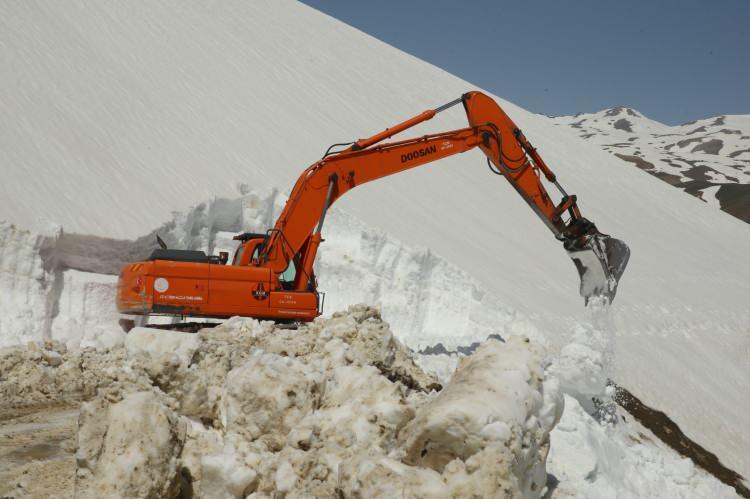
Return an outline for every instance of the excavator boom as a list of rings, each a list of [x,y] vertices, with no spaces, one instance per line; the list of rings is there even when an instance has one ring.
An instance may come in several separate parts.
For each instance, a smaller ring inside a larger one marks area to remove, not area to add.
[[[479,92],[472,92],[435,109],[426,111],[371,137],[358,140],[342,151],[327,155],[307,169],[299,178],[283,211],[276,224],[262,260],[279,272],[286,268],[290,258],[304,246],[307,250],[301,260],[311,266],[319,240],[319,234],[326,211],[335,200],[355,186],[479,147],[486,156],[492,172],[505,178],[560,241],[573,261],[581,279],[580,292],[587,302],[592,296],[604,296],[610,303],[614,298],[618,282],[629,259],[629,249],[625,243],[599,232],[595,225],[581,215],[575,195],[568,195],[559,183],[555,175],[516,125],[492,98]],[[438,113],[459,104],[463,104],[470,127],[396,142],[381,143],[386,139],[432,118]],[[555,204],[542,182],[542,176],[560,191],[561,199]]]
[[[436,109],[431,109],[368,138],[360,139],[333,152],[333,145],[321,159],[309,167],[300,175],[278,220],[266,234],[241,234],[236,237],[240,242],[231,266],[224,265],[228,256],[208,257],[201,252],[165,249],[157,250],[146,260],[125,266],[118,282],[117,304],[121,313],[144,315],[155,313],[189,316],[229,317],[233,314],[281,320],[310,320],[320,314],[320,303],[313,267],[328,209],[342,195],[359,185],[479,147],[485,155],[491,172],[507,180],[563,245],[576,266],[581,279],[580,292],[587,302],[597,296],[611,303],[629,257],[629,249],[625,243],[599,232],[595,225],[581,215],[576,196],[567,194],[554,174],[522,132],[493,99],[479,92],[470,92]],[[459,104],[464,105],[469,127],[393,142],[383,142],[395,135],[432,118],[439,113]],[[549,195],[543,179],[560,191],[560,199],[556,201]]]

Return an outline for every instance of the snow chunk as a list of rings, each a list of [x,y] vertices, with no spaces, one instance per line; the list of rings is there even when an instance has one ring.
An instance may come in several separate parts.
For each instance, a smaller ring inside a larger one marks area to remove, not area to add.
[[[202,458],[202,480],[200,484],[201,497],[208,499],[216,499],[243,498],[252,488],[256,481],[257,473],[242,462],[241,457],[234,453],[228,452],[212,455],[207,455]]]
[[[100,399],[83,405],[79,422],[79,450],[76,457],[79,464],[76,480],[77,497],[172,497],[179,489],[178,478],[179,458],[185,438],[185,425],[153,392],[137,392],[127,396],[121,401],[106,408],[105,419],[101,419],[102,404]]]
[[[538,496],[546,482],[545,461],[549,446],[549,433],[562,412],[562,401],[557,391],[545,394],[543,365],[544,349],[526,339],[513,336],[506,344],[492,339],[483,344],[474,355],[462,359],[450,384],[434,399],[419,409],[415,417],[406,427],[399,437],[406,452],[406,462],[446,473],[451,481],[458,483],[467,480],[477,481],[479,490],[486,490],[490,483],[501,479],[528,497]]]
[[[251,441],[262,438],[270,449],[278,450],[282,447],[287,434],[300,419],[318,405],[321,389],[321,380],[318,372],[306,364],[295,359],[257,350],[245,364],[229,372],[224,387],[221,411],[221,423],[226,432],[237,434],[242,438]]]
[[[126,349],[131,353],[143,352],[155,357],[167,355],[175,355],[183,365],[188,365],[192,357],[200,345],[201,339],[198,335],[160,329],[143,327],[135,327],[126,335],[125,344]]]

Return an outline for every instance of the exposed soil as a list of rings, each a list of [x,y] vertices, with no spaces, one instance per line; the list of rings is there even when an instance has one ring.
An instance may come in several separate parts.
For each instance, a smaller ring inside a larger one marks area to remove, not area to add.
[[[626,119],[622,118],[622,119],[617,120],[613,125],[615,129],[618,129],[623,130],[629,133],[632,133],[632,124]]]
[[[618,158],[631,163],[643,170],[672,185],[680,188],[689,194],[700,198],[703,190],[708,187],[716,185],[707,174],[712,169],[702,165],[698,165],[695,161],[681,160],[691,165],[691,168],[685,171],[685,176],[691,180],[686,181],[683,177],[663,172],[655,171],[655,165],[637,156],[614,153]],[[750,224],[750,184],[722,184],[716,194],[722,210],[745,222]],[[669,164],[683,170],[684,166],[670,160],[664,160]]]
[[[716,196],[720,203],[721,209],[750,224],[750,184],[723,184],[717,191]]]
[[[730,158],[735,158],[744,153],[750,153],[750,148],[747,149],[739,150],[738,150],[731,153],[729,155]]]
[[[615,156],[625,161],[630,162],[634,164],[639,168],[646,171],[650,171],[655,169],[655,165],[637,156],[620,154],[621,153],[614,153]]]
[[[694,147],[690,152],[704,152],[708,154],[718,155],[723,146],[723,141],[719,139],[713,139],[702,143]]]

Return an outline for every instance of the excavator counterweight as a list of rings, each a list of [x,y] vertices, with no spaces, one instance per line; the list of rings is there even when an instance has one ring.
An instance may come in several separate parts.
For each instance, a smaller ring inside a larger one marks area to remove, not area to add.
[[[279,320],[312,320],[321,313],[320,297],[313,268],[317,250],[322,241],[322,230],[327,211],[338,198],[359,185],[476,148],[482,149],[492,173],[505,178],[564,246],[581,276],[580,292],[587,304],[594,296],[612,302],[629,257],[629,249],[625,243],[600,232],[594,224],[581,215],[576,196],[567,194],[553,173],[521,131],[493,99],[479,92],[470,92],[444,105],[424,112],[372,136],[346,144],[344,149],[332,151],[333,145],[322,158],[301,173],[274,227],[263,234],[242,234],[235,237],[240,243],[229,266],[228,256],[207,256],[200,251],[170,250],[163,245],[145,260],[125,265],[118,281],[117,306],[121,313],[139,315],[161,314],[179,316],[227,317],[238,315]],[[459,104],[463,105],[470,125],[465,128],[393,142],[384,141]],[[562,196],[556,203],[543,185],[543,179],[555,186]]]

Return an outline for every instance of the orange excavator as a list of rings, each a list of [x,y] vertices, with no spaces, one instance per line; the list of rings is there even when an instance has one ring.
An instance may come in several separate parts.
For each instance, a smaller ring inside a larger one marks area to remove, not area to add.
[[[313,268],[327,211],[338,198],[359,185],[476,148],[483,150],[491,172],[506,179],[561,242],[573,260],[581,278],[580,294],[587,300],[599,296],[611,302],[629,257],[629,249],[625,243],[599,232],[594,224],[581,215],[575,195],[566,194],[556,177],[521,131],[492,98],[474,90],[444,105],[424,112],[371,137],[346,144],[333,144],[321,158],[300,175],[275,226],[263,234],[245,233],[234,237],[240,243],[229,266],[227,253],[211,257],[200,251],[167,249],[159,237],[160,246],[146,260],[124,265],[118,281],[117,306],[120,313],[138,315],[163,315],[224,318],[236,315],[284,321],[308,321],[321,314],[322,305]],[[395,142],[382,142],[458,104],[464,105],[469,127]],[[543,185],[542,176],[560,191],[561,199],[555,204]]]

